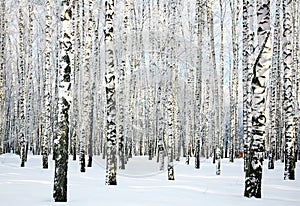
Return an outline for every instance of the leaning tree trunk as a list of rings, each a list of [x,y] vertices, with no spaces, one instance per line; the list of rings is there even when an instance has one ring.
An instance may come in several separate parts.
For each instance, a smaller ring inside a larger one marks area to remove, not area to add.
[[[55,163],[54,188],[53,195],[55,202],[67,202],[67,182],[68,160],[68,154],[69,132],[69,113],[71,98],[71,69],[70,64],[72,60],[70,55],[70,51],[72,47],[71,34],[72,7],[69,0],[67,0],[62,2],[62,13],[61,18],[62,28],[61,39],[59,40],[60,46],[59,78],[59,83],[58,92],[59,96],[58,105],[58,123],[57,136],[54,142],[56,150]]]
[[[116,153],[117,149],[116,132],[116,123],[115,118],[116,110],[115,79],[114,50],[114,46],[113,42],[114,38],[113,26],[114,10],[114,0],[105,0],[105,28],[104,32],[105,38],[105,71],[106,93],[106,107],[107,123],[106,146],[106,185],[116,185],[117,183],[116,175],[117,165],[117,158]]]
[[[295,180],[295,154],[294,150],[295,142],[295,133],[294,110],[294,102],[292,78],[292,68],[293,64],[292,59],[292,44],[291,40],[292,32],[292,0],[283,0],[283,56],[284,78],[284,99],[283,106],[284,104],[285,130],[285,144],[284,148],[285,160],[285,164],[284,179]]]
[[[266,106],[265,104],[266,100],[266,80],[267,72],[269,71],[271,62],[271,46],[270,23],[270,0],[262,0],[264,1],[259,1],[257,6],[258,10],[257,13],[258,27],[257,31],[259,48],[258,55],[253,66],[252,93],[252,102],[253,100],[252,109],[252,135],[250,143],[248,168],[246,172],[244,196],[248,197],[252,197],[261,198],[261,188],[262,174],[264,154],[264,144],[266,120],[265,112]]]

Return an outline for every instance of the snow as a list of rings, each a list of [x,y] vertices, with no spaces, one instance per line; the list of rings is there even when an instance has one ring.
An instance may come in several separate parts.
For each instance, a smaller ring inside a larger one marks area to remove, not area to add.
[[[291,181],[283,180],[284,166],[280,161],[275,162],[275,170],[268,170],[266,160],[264,164],[262,187],[262,199],[248,198],[243,197],[244,183],[243,160],[239,159],[232,163],[226,159],[222,159],[220,176],[215,175],[215,171],[216,165],[212,164],[212,159],[202,159],[199,171],[194,168],[194,160],[192,157],[189,165],[185,165],[183,160],[180,162],[175,162],[175,181],[167,181],[167,171],[161,172],[158,169],[159,167],[155,160],[150,161],[143,157],[134,157],[126,166],[126,170],[117,172],[121,175],[117,176],[118,186],[109,186],[105,185],[105,178],[104,161],[99,157],[94,157],[93,168],[87,168],[87,173],[81,173],[78,161],[69,160],[68,185],[68,203],[55,203],[52,197],[54,168],[54,162],[49,159],[49,169],[42,169],[42,156],[37,156],[29,155],[25,168],[20,168],[20,161],[19,157],[13,154],[5,154],[0,156],[0,196],[1,206],[13,206],[17,205],[28,206],[48,206],[55,205],[72,206],[105,205],[113,206],[118,205],[127,206],[156,205],[160,206],[177,205],[225,205],[254,206],[267,205],[278,206],[283,204],[287,206],[300,205],[300,182],[296,177],[296,181]],[[297,163],[297,169],[296,174],[299,174],[299,163]]]

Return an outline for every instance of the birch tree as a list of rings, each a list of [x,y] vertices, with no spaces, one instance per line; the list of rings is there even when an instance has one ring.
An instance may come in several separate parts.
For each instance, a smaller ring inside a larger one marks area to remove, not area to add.
[[[300,75],[299,70],[300,72],[299,58],[300,60],[299,41],[300,41],[299,36],[299,26],[300,28],[299,19],[299,1],[293,1],[293,14],[294,18],[293,33],[293,46],[294,44],[293,51],[293,59],[295,75],[295,87],[294,91],[295,95],[295,161],[297,162],[299,150],[299,135],[300,131],[299,118],[299,110],[297,113],[297,109],[298,107],[298,111],[300,107],[299,100],[299,91],[300,81],[299,79]]]
[[[255,58],[255,63],[253,66],[253,76],[251,84],[252,90],[252,135],[250,143],[249,160],[246,173],[245,184],[244,197],[252,197],[261,198],[261,188],[262,174],[264,154],[264,144],[266,120],[265,112],[266,90],[266,77],[271,65],[271,46],[270,23],[270,2],[271,1],[267,0],[257,2],[257,16],[258,26],[257,30],[259,50],[258,54]]]
[[[237,32],[238,27],[237,23],[238,17],[238,12],[239,8],[238,3],[236,0],[232,0],[234,1],[230,2],[232,18],[232,40],[233,62],[232,80],[231,85],[231,107],[230,111],[231,110],[230,114],[231,118],[231,130],[230,134],[231,134],[230,140],[231,140],[230,161],[233,162],[235,156],[238,151],[237,152],[238,136],[238,64],[238,30]]]
[[[0,5],[0,26],[1,30],[0,35],[0,116],[0,155],[4,150],[4,137],[5,129],[4,131],[5,125],[4,110],[4,106],[6,97],[5,92],[6,94],[5,87],[5,76],[6,60],[5,56],[6,44],[6,2],[7,1],[3,0]]]
[[[169,53],[167,57],[169,61],[168,63],[169,69],[168,67],[169,71],[168,73],[170,77],[168,77],[167,82],[166,88],[167,94],[167,100],[166,104],[167,114],[167,121],[168,151],[168,180],[173,180],[175,179],[174,172],[174,167],[173,163],[174,155],[174,147],[175,125],[174,114],[176,102],[175,103],[173,94],[174,95],[173,91],[174,87],[173,84],[174,78],[173,80],[174,75],[175,65],[175,53],[174,55],[175,38],[174,34],[175,30],[175,25],[176,5],[177,7],[175,0],[171,0],[170,5],[169,11],[170,19],[170,34],[169,38],[170,38]]]
[[[33,5],[30,1],[28,4],[28,21],[29,26],[28,37],[28,45],[27,60],[27,64],[26,89],[27,87],[26,94],[26,135],[28,139],[29,144],[32,149],[33,153],[34,153],[33,147],[34,141],[34,119],[34,110],[33,112],[34,106],[33,98],[34,93],[33,88],[34,90],[33,65],[33,39],[34,41],[33,26],[34,22],[33,19],[34,13],[34,9]]]
[[[293,49],[291,40],[292,32],[292,0],[283,0],[283,40],[282,38],[283,44],[283,56],[284,82],[284,98],[283,103],[284,107],[285,127],[285,134],[284,132],[285,139],[285,143],[284,147],[285,153],[285,160],[284,179],[295,180],[295,133],[294,110],[294,102],[292,78],[292,68],[293,64],[292,59],[292,51]]]
[[[246,145],[247,145],[247,140],[248,130],[247,125],[248,127],[248,108],[247,110],[248,105],[247,105],[249,101],[248,100],[249,95],[248,94],[249,88],[248,90],[249,85],[248,78],[248,69],[249,71],[248,64],[248,55],[249,57],[248,48],[248,39],[249,35],[248,20],[248,7],[249,1],[247,0],[243,0],[243,57],[242,61],[243,73],[243,133],[245,145]],[[248,156],[244,157],[245,163],[244,161],[244,166],[246,165],[247,157]],[[245,148],[245,150],[247,150],[247,146]],[[246,151],[245,154],[246,154],[248,153]]]
[[[45,48],[45,52],[44,81],[45,79],[44,88],[44,103],[43,107],[44,111],[43,117],[44,115],[44,130],[42,148],[42,152],[43,158],[42,162],[43,164],[43,168],[46,169],[48,168],[48,158],[49,152],[48,145],[50,141],[51,127],[51,103],[50,99],[51,81],[50,76],[51,64],[50,60],[51,50],[51,34],[52,36],[51,27],[52,18],[51,11],[51,4],[50,0],[46,0],[46,24],[45,35],[46,43]]]
[[[116,175],[117,165],[116,146],[117,148],[116,131],[116,122],[115,118],[116,114],[116,108],[115,85],[115,81],[114,47],[114,30],[113,26],[114,14],[114,0],[105,0],[105,27],[104,31],[105,39],[105,72],[106,94],[106,118],[107,123],[106,144],[106,185],[116,185],[117,183]]]
[[[72,16],[76,16],[75,17],[76,22],[74,22],[75,26],[75,34],[76,38],[74,41],[74,45],[77,49],[75,51],[75,65],[73,77],[74,77],[73,84],[73,92],[72,96],[73,98],[72,125],[72,140],[71,149],[73,157],[73,160],[76,160],[77,150],[78,147],[77,142],[79,135],[80,132],[79,127],[79,119],[77,118],[79,115],[79,101],[80,91],[79,87],[80,81],[80,69],[82,64],[81,59],[81,31],[80,27],[81,17],[80,13],[82,5],[82,1],[77,1],[76,4],[76,10],[74,10],[74,12]]]
[[[119,164],[120,162],[119,168],[121,169],[125,169],[125,127],[124,123],[125,115],[125,110],[123,105],[125,101],[125,95],[123,91],[124,88],[125,90],[125,76],[127,63],[128,59],[127,49],[128,43],[127,45],[128,40],[127,35],[129,31],[128,28],[129,8],[129,1],[125,0],[125,12],[123,20],[124,27],[122,43],[123,43],[123,52],[120,73],[119,83],[119,87],[122,88],[119,92],[119,126],[118,130],[119,134],[119,150],[118,148],[119,154]]]
[[[273,57],[272,58],[277,61],[272,63],[274,68],[272,68],[276,70],[277,81],[275,86],[276,88],[276,106],[275,104],[276,110],[276,124],[275,122],[276,130],[276,141],[277,143],[275,149],[275,159],[277,160],[283,157],[280,157],[282,152],[282,141],[283,137],[282,133],[283,129],[283,121],[282,104],[283,100],[282,75],[281,54],[280,50],[282,46],[281,37],[281,20],[280,16],[281,4],[281,0],[276,0],[276,10],[275,15],[274,30],[273,51]]]
[[[20,126],[18,134],[20,147],[21,164],[21,168],[25,166],[26,158],[26,147],[25,126],[25,75],[25,58],[24,37],[24,30],[25,24],[24,20],[23,7],[22,3],[20,0],[18,1],[19,11],[19,58],[18,65],[19,87],[18,97],[19,121],[19,126]]]
[[[67,202],[67,178],[68,164],[68,160],[69,124],[69,111],[71,100],[71,70],[70,63],[72,60],[70,57],[70,51],[72,47],[71,27],[72,13],[72,6],[70,0],[63,0],[61,5],[62,9],[61,20],[62,28],[59,43],[60,47],[59,64],[59,82],[58,93],[59,97],[58,106],[58,125],[57,136],[54,143],[57,150],[56,152],[57,154],[55,158],[54,188],[53,195],[55,202]]]
[[[220,141],[219,143],[221,148],[220,149],[221,155],[219,156],[223,157],[223,153],[224,141],[223,142],[225,130],[224,125],[224,16],[225,14],[224,9],[223,0],[219,0],[220,8],[220,51],[220,108],[221,106],[220,111],[221,116],[220,123]]]
[[[268,168],[270,169],[274,169],[274,163],[275,155],[278,152],[276,148],[279,147],[275,144],[278,144],[279,140],[279,128],[277,128],[277,120],[275,119],[279,118],[277,114],[279,109],[279,108],[276,106],[280,104],[280,99],[278,91],[276,91],[280,89],[276,86],[281,83],[280,82],[280,69],[280,44],[279,46],[280,38],[279,28],[280,24],[280,0],[276,0],[275,17],[273,37],[272,65],[272,69],[270,75],[270,91],[271,95],[270,104],[270,119],[271,123],[270,127],[271,131],[270,136],[270,144],[269,155]]]
[[[196,119],[197,123],[196,130],[196,137],[195,164],[195,168],[198,169],[200,168],[200,159],[201,139],[201,113],[200,115],[201,110],[201,106],[202,86],[202,32],[203,28],[202,27],[203,15],[202,11],[203,7],[203,3],[201,0],[197,0],[196,3],[196,15],[197,35],[198,46],[197,53],[197,60],[196,81],[196,88],[195,92],[196,102]]]
[[[90,73],[92,69],[91,59],[92,45],[92,18],[93,2],[90,0],[88,2],[88,23],[86,35],[85,51],[84,59],[85,57],[84,64],[83,77],[82,81],[83,85],[83,95],[82,93],[83,99],[82,105],[83,107],[81,131],[80,148],[80,152],[81,172],[85,172],[85,168],[86,140],[92,139],[91,127],[92,121],[90,112],[92,107],[91,104],[92,102],[90,97],[91,95],[91,87],[90,80],[91,82],[91,77]],[[83,13],[85,9],[85,7],[83,2]],[[91,143],[91,141],[88,142]]]

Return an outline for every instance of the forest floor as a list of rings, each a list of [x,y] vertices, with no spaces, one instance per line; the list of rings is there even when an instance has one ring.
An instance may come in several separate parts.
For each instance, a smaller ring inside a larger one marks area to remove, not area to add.
[[[41,156],[37,156],[29,155],[25,168],[20,168],[20,161],[19,157],[13,154],[0,155],[0,206],[49,206],[54,205],[87,206],[99,205],[114,206],[120,205],[125,206],[153,206],[214,205],[265,206],[287,206],[300,205],[300,162],[297,163],[296,180],[292,181],[283,180],[283,171],[284,167],[283,163],[277,161],[274,170],[268,170],[266,161],[264,165],[262,187],[262,199],[248,198],[243,197],[244,183],[243,160],[238,158],[234,163],[230,163],[227,159],[222,159],[220,176],[215,175],[215,166],[210,159],[205,159],[201,161],[201,168],[198,170],[194,169],[194,159],[191,157],[190,165],[186,165],[183,160],[175,163],[175,181],[168,181],[166,171],[159,172],[158,165],[155,160],[149,161],[144,157],[135,157],[126,164],[127,169],[119,172],[117,179],[119,185],[115,186],[105,186],[105,178],[104,161],[99,157],[94,157],[93,167],[87,169],[86,173],[81,173],[78,161],[69,160],[68,185],[68,203],[54,203],[52,196],[53,188],[54,162],[49,159],[49,169],[42,169]]]

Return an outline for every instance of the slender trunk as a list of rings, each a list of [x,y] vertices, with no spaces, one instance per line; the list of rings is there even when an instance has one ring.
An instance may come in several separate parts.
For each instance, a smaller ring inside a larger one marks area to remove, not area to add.
[[[105,28],[104,32],[105,38],[105,63],[106,69],[105,67],[106,74],[105,72],[106,92],[106,110],[107,120],[106,149],[107,147],[106,156],[106,185],[116,185],[117,183],[116,175],[117,171],[117,165],[116,146],[117,148],[116,139],[116,126],[115,117],[116,111],[115,88],[115,68],[114,57],[114,42],[113,44],[114,36],[113,28],[114,10],[114,0],[105,0]]]
[[[125,116],[124,114],[125,110],[123,104],[124,106],[125,98],[124,92],[125,86],[125,75],[128,57],[127,52],[127,36],[128,28],[129,8],[129,4],[128,0],[125,0],[125,6],[126,6],[125,10],[125,14],[123,19],[124,27],[122,43],[123,43],[123,49],[121,65],[119,81],[119,89],[120,87],[118,98],[119,96],[119,104],[118,102],[119,110],[119,117],[118,115],[119,121],[118,128],[119,138],[118,136],[119,142],[118,152],[119,156],[119,168],[121,169],[125,169],[125,137],[124,133],[125,127],[124,122]]]
[[[6,58],[5,59],[6,52],[6,2],[7,1],[3,0],[0,5],[0,116],[0,154],[2,154],[4,150],[5,126],[6,123],[5,120],[6,119],[4,115],[4,108],[6,96],[5,91],[5,86],[6,82],[5,78]]]
[[[195,131],[196,139],[195,162],[195,168],[198,169],[200,168],[200,159],[201,139],[201,111],[202,81],[202,34],[203,30],[202,26],[203,16],[202,10],[203,8],[203,4],[202,0],[198,0],[196,3],[196,10],[197,38],[198,43],[197,56],[197,60],[196,81],[196,87],[195,94],[196,102],[195,113],[196,119],[195,117],[196,125],[196,133]]]
[[[224,139],[225,132],[224,115],[225,117],[224,110],[224,15],[223,0],[220,0],[220,36],[221,40],[220,51],[220,71],[221,75],[220,90],[220,103],[221,109],[220,114],[221,112],[220,127],[220,137],[219,144],[221,152],[221,158],[223,158]]]
[[[33,131],[34,125],[34,121],[33,123],[34,118],[33,107],[34,109],[33,100],[33,93],[34,95],[33,86],[33,79],[34,81],[33,74],[33,60],[32,62],[33,54],[33,48],[32,50],[33,42],[33,8],[32,4],[28,3],[28,9],[29,27],[28,42],[27,69],[27,73],[26,82],[27,80],[26,103],[27,106],[26,111],[26,134],[31,150],[34,142],[33,137],[34,132]]]
[[[292,32],[292,20],[291,22],[292,14],[292,1],[288,0],[283,0],[283,56],[284,78],[284,104],[285,130],[285,146],[284,144],[285,164],[284,179],[295,180],[295,154],[294,149],[295,143],[295,133],[294,110],[294,99],[293,92],[294,88],[292,82],[292,71],[293,67],[292,52],[293,49],[291,40]]]
[[[248,123],[248,112],[247,107],[248,107],[247,103],[249,102],[248,97],[249,97],[248,93],[249,89],[248,74],[248,69],[249,71],[248,64],[248,55],[249,57],[248,50],[248,35],[249,31],[248,24],[248,7],[249,1],[247,0],[243,0],[243,57],[242,61],[243,73],[243,129],[244,149],[244,154],[247,154],[247,142],[248,136],[247,138],[248,132],[247,134],[248,128],[247,129]],[[244,155],[244,171],[246,171],[246,169],[247,155]]]
[[[21,0],[18,1],[19,7],[19,33],[20,31],[19,38],[19,59],[18,63],[19,83],[19,90],[18,94],[19,102],[18,100],[19,114],[19,130],[18,134],[20,147],[21,165],[21,167],[25,167],[26,157],[26,147],[25,126],[25,87],[25,73],[24,75],[25,69],[25,58],[24,37],[24,20],[23,9],[21,4]]]
[[[76,23],[74,22],[75,26],[75,30],[76,38],[74,43],[74,47],[76,47],[75,52],[75,65],[73,77],[74,77],[73,90],[73,101],[72,122],[72,142],[71,149],[74,161],[76,161],[78,144],[77,144],[80,131],[78,116],[79,116],[79,108],[80,89],[79,87],[80,83],[80,69],[82,64],[81,59],[81,31],[80,27],[81,19],[81,14],[80,16],[82,5],[82,1],[81,3],[80,1],[76,3],[76,11],[74,12]]]
[[[51,30],[52,24],[51,26],[52,21],[51,8],[51,4],[50,0],[46,0],[46,22],[45,37],[46,41],[45,50],[44,81],[44,109],[43,107],[44,112],[43,117],[44,115],[43,121],[44,119],[44,130],[43,137],[42,152],[43,158],[42,162],[43,164],[43,168],[46,169],[48,168],[48,162],[49,148],[48,148],[50,140],[51,130],[51,100],[50,102],[51,94],[50,96],[51,86],[50,74],[51,66],[50,58],[51,48],[51,37],[52,33]]]
[[[271,98],[270,109],[271,127],[270,142],[269,157],[268,168],[270,169],[274,169],[274,161],[276,157],[277,151],[277,146],[279,138],[278,137],[277,119],[278,117],[277,113],[279,109],[276,105],[280,104],[277,102],[279,97],[278,96],[276,100],[276,95],[278,95],[278,89],[277,84],[280,83],[280,78],[278,78],[278,72],[280,69],[280,62],[279,54],[280,56],[279,38],[280,12],[280,0],[276,0],[275,19],[274,25],[273,42],[272,64],[272,69],[270,75],[270,88]]]

